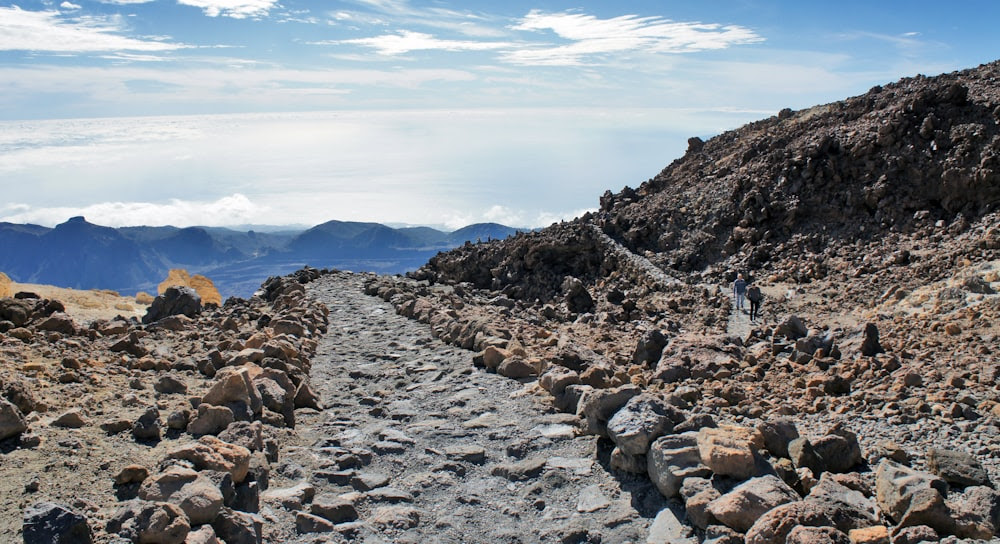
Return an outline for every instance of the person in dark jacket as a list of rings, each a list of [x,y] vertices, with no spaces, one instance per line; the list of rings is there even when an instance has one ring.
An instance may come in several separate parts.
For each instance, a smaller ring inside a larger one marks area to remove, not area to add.
[[[756,284],[753,284],[748,287],[746,296],[750,303],[750,320],[753,321],[760,315],[760,306],[763,299],[763,295],[760,289]]]

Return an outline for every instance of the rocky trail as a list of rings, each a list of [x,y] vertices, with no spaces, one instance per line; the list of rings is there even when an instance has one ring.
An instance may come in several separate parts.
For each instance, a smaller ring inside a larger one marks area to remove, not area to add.
[[[264,497],[263,516],[277,518],[265,540],[276,542],[330,542],[330,538],[366,542],[646,542],[651,522],[666,502],[647,478],[613,477],[608,470],[609,451],[598,451],[597,436],[578,436],[578,416],[559,413],[522,383],[472,367],[470,353],[431,338],[429,327],[397,315],[390,303],[362,294],[364,276],[332,273],[309,285],[309,295],[330,307],[330,326],[316,353],[311,379],[325,410],[301,415],[297,428],[298,442],[288,447]]]

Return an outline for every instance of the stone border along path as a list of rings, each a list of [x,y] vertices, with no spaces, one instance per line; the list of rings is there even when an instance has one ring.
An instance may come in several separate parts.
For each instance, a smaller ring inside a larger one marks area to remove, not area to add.
[[[658,287],[663,288],[670,286],[679,284],[680,280],[670,276],[644,256],[635,253],[614,239],[606,233],[596,224],[589,224],[600,242],[604,244],[605,248],[614,253],[634,268],[633,272],[639,275],[645,275],[651,279]]]
[[[577,436],[578,416],[556,412],[548,402],[527,392],[526,384],[474,368],[471,353],[432,339],[428,326],[397,315],[390,304],[362,293],[365,276],[335,272],[307,285],[309,294],[330,308],[330,325],[313,361],[311,384],[321,397],[324,411],[302,413],[297,429],[298,445],[286,446],[263,501],[261,514],[269,521],[264,536],[266,541],[296,543],[355,541],[362,542],[478,543],[557,542],[647,542],[653,520],[667,504],[647,478],[612,474],[607,470],[610,451],[599,446],[595,436]]]

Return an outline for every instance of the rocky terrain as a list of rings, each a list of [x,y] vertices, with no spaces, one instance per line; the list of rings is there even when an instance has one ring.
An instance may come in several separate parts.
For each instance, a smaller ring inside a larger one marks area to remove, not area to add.
[[[996,541],[1000,524],[1000,366],[996,354],[1000,290],[1000,63],[932,78],[910,78],[834,104],[781,114],[704,141],[692,139],[687,154],[640,187],[603,195],[599,212],[536,232],[441,253],[406,278],[307,269],[267,281],[256,296],[203,307],[188,289],[171,289],[155,299],[142,318],[75,318],[61,301],[20,295],[0,300],[0,539],[30,542],[405,542],[890,543]],[[765,299],[760,320],[733,308],[730,283],[739,271],[763,288]]]

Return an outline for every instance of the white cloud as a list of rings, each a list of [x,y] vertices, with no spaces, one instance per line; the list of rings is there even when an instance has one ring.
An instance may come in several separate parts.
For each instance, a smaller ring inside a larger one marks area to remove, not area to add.
[[[512,44],[504,42],[457,40],[450,40],[440,39],[428,34],[403,30],[396,34],[385,35],[376,37],[345,40],[331,43],[351,44],[374,48],[382,55],[398,55],[420,50],[471,51],[479,51],[509,48]]]
[[[174,199],[164,202],[103,202],[80,207],[62,207],[32,208],[25,205],[11,206],[1,212],[0,221],[16,223],[29,223],[51,226],[61,223],[74,216],[84,216],[91,223],[114,227],[142,225],[151,226],[223,226],[258,223],[268,215],[269,208],[253,202],[246,196],[237,193],[211,201],[197,201]]]
[[[550,32],[571,43],[560,45],[546,45],[538,47],[527,47],[511,51],[504,55],[506,61],[524,65],[579,65],[593,62],[603,55],[628,52],[687,53],[761,42],[763,38],[750,29],[741,26],[694,22],[676,22],[660,17],[642,17],[635,15],[625,15],[608,19],[600,19],[592,15],[571,12],[553,13],[531,10],[517,25],[511,26],[512,31]]]
[[[391,19],[394,25],[405,26],[417,25],[456,32],[467,36],[481,38],[497,38],[507,34],[497,25],[485,24],[496,18],[487,15],[438,7],[413,7],[408,0],[354,0],[355,4],[361,5],[374,13],[341,10],[330,15],[335,20],[356,23],[385,24],[385,18]]]
[[[126,5],[141,4],[150,3],[156,0],[99,0],[100,2],[105,4],[120,5]]]
[[[0,51],[7,50],[40,51],[64,53],[102,52],[109,51],[134,51],[157,52],[174,50],[186,47],[185,45],[162,41],[132,38],[120,35],[125,29],[120,17],[93,17],[63,18],[58,11],[27,11],[16,7],[0,8]]]
[[[277,0],[177,0],[179,4],[195,7],[202,9],[206,15],[212,17],[225,16],[238,19],[262,17],[268,15],[269,11],[278,4]]]
[[[68,1],[65,1],[60,4],[60,8],[71,11],[73,10],[77,10],[81,9],[81,5],[74,4]]]

